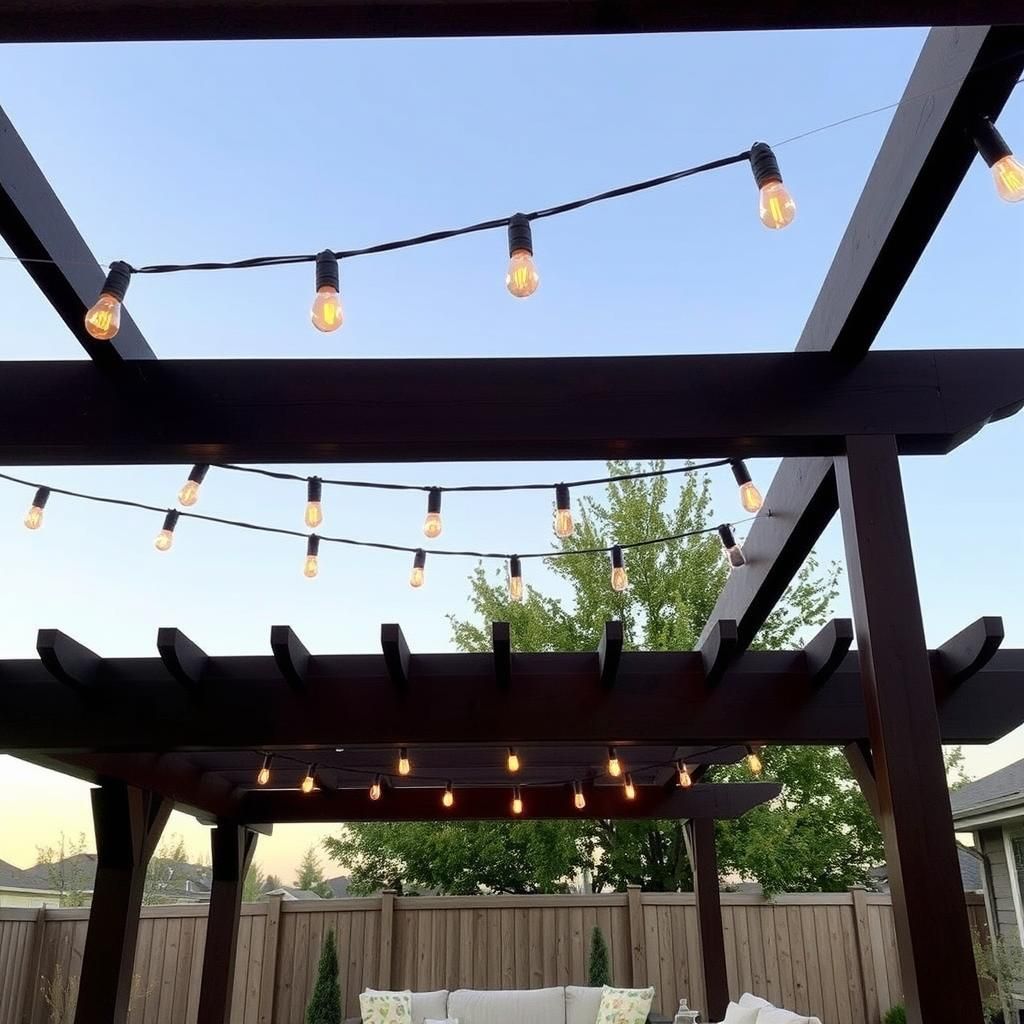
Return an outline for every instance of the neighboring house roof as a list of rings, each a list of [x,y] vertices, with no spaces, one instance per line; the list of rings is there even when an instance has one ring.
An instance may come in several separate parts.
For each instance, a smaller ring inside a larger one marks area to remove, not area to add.
[[[1019,807],[1024,808],[1024,758],[995,772],[972,782],[952,792],[950,798],[954,819],[961,820],[989,811],[996,813]]]
[[[981,866],[980,859],[962,847],[958,846],[958,855],[962,887],[965,892],[977,892],[983,889]],[[868,874],[872,884],[882,891],[888,891],[889,874],[888,865],[882,864],[869,869]]]
[[[322,898],[317,894],[310,891],[287,886],[282,886],[268,891],[264,895],[281,895],[284,900],[319,900]]]
[[[37,875],[33,873],[33,869],[21,869],[7,862],[0,860],[0,887],[5,889],[34,890],[49,892],[55,892],[48,874]]]
[[[348,876],[339,876],[325,880],[330,889],[334,898],[345,898],[348,894],[349,884],[350,880]]]

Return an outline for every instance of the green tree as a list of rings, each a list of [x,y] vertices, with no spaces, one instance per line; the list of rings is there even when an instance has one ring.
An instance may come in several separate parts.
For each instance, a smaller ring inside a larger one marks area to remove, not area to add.
[[[242,901],[248,903],[260,902],[264,900],[264,894],[268,888],[267,879],[257,862],[251,862],[244,879]]]
[[[84,907],[88,901],[87,889],[92,881],[92,874],[86,852],[86,838],[84,833],[80,833],[77,839],[67,837],[61,830],[57,846],[37,847],[37,863],[45,866],[50,888],[58,892],[60,907]]]
[[[294,884],[296,888],[315,893],[324,899],[331,898],[333,894],[325,879],[321,863],[314,844],[306,850],[298,870],[298,876]]]
[[[595,926],[592,931],[588,968],[588,984],[592,987],[598,987],[611,984],[608,947],[602,931],[599,926]]]
[[[188,883],[192,881],[206,881],[208,874],[203,866],[190,858],[181,834],[173,834],[161,843],[147,866],[143,892],[143,903],[149,905],[176,903],[186,897],[189,890]]]
[[[306,1024],[342,1024],[337,952],[334,929],[332,929],[327,932],[319,960],[317,977],[306,1014]]]
[[[282,887],[283,883],[279,876],[272,874],[268,874],[265,879],[264,884],[264,891],[268,892]]]

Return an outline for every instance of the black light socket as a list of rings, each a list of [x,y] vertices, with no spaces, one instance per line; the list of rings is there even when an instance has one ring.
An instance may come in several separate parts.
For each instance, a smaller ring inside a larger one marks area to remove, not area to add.
[[[519,251],[524,251],[533,256],[532,233],[530,221],[524,214],[518,213],[510,218],[508,226],[508,236],[510,256]]]
[[[611,549],[611,560],[613,568],[622,568],[624,563],[623,560],[623,552],[620,545],[613,545]]]
[[[727,524],[723,524],[718,527],[718,532],[723,546],[727,549],[735,547],[736,543],[732,528]]]
[[[162,529],[169,532],[173,532],[180,514],[177,510],[169,510],[166,515],[164,520]]]
[[[209,468],[209,464],[195,464],[188,476],[189,481],[201,484],[205,478]]]
[[[131,268],[125,261],[114,261],[110,267],[103,286],[101,290],[102,294],[107,294],[119,301],[123,301],[131,279]]]
[[[322,491],[322,480],[318,477],[310,477],[307,482],[307,502],[317,502],[321,501]]]
[[[514,555],[510,557],[509,572],[511,578],[521,578],[522,576],[521,561],[519,556]]]
[[[442,491],[438,488],[432,488],[428,494],[427,514],[438,514],[441,510]]]
[[[424,549],[417,549],[414,555],[414,561],[413,565],[414,569],[424,569],[425,567],[426,553]]]
[[[316,287],[318,291],[323,287],[331,286],[337,292],[340,287],[340,280],[339,261],[332,250],[325,250],[316,255]]]
[[[744,460],[736,460],[731,463],[732,470],[736,483],[740,486],[752,482],[752,478],[743,461]]]
[[[989,118],[979,118],[975,123],[972,133],[972,137],[979,153],[990,168],[1001,159],[1012,155],[1012,151],[1000,133]]]
[[[558,484],[555,489],[556,491],[556,508],[559,510],[569,510],[571,506],[570,492],[568,486],[564,484]]]
[[[315,534],[311,534],[308,538],[307,543],[307,557],[318,556],[320,540],[319,536]]]
[[[33,507],[37,507],[41,509],[45,508],[47,502],[51,492],[49,488],[45,487],[40,487],[36,492],[32,504]]]
[[[759,188],[770,182],[782,182],[782,177],[778,162],[771,147],[767,144],[762,142],[755,142],[750,149],[750,161],[753,174],[756,183]]]

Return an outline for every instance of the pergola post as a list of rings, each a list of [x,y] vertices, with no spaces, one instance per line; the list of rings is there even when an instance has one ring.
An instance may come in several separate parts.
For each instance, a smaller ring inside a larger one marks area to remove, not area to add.
[[[705,1018],[712,1021],[724,1019],[729,998],[715,838],[715,820],[710,818],[697,818],[687,822],[688,849],[693,875],[696,903],[706,1006]]]
[[[198,1024],[226,1024],[230,1020],[240,911],[244,880],[254,853],[257,834],[243,826],[221,822],[211,831],[212,863],[212,881],[197,1020]]]
[[[877,793],[877,802],[887,859],[907,1015],[911,1024],[926,1024],[944,1019],[981,1024],[982,1015],[968,920],[961,882],[937,715],[934,686],[925,640],[895,439],[885,435],[848,437],[846,455],[836,460],[837,483]]]
[[[97,850],[97,869],[81,972],[80,984],[75,1016],[75,1024],[125,1024],[128,1013],[146,868],[172,807],[171,802],[155,794],[118,782],[107,782],[91,793]]]

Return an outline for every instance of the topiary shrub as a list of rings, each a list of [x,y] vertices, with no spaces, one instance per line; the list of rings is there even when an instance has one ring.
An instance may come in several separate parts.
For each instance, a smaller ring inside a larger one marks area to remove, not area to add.
[[[592,932],[590,952],[589,957],[588,974],[589,986],[598,987],[611,984],[609,958],[607,943],[600,928],[595,926]]]
[[[906,1024],[906,1013],[903,1004],[895,1004],[885,1014],[883,1018],[883,1024]]]
[[[317,977],[306,1015],[306,1024],[341,1024],[342,1020],[338,974],[337,950],[334,931],[328,930],[319,959]]]

